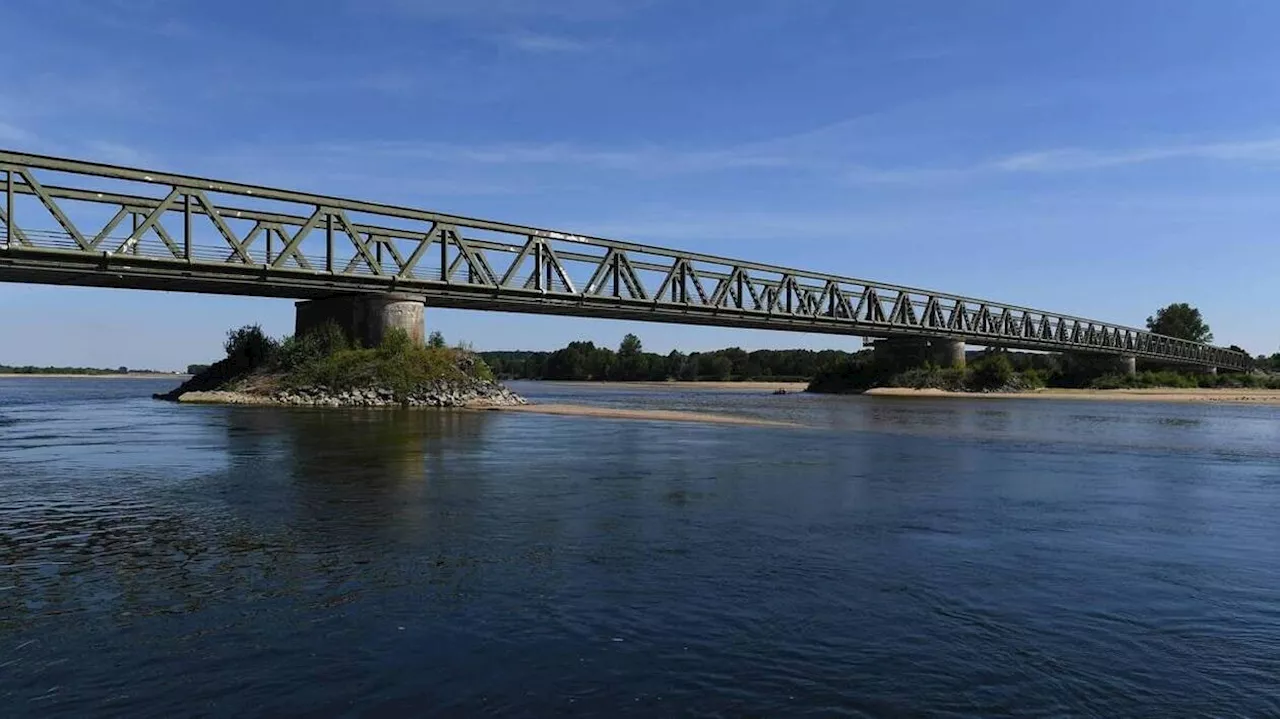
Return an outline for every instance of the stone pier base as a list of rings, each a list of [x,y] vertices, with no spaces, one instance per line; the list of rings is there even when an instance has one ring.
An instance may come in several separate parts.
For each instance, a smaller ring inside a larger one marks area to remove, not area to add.
[[[424,344],[424,319],[425,297],[401,293],[383,293],[359,295],[342,295],[321,299],[296,302],[295,334],[300,335],[332,321],[344,331],[350,341],[364,347],[377,347],[390,329],[403,329],[415,344]]]
[[[1075,353],[1068,353],[1063,355],[1063,359],[1071,370],[1078,371],[1082,369],[1094,376],[1117,374],[1125,376],[1136,376],[1136,357],[1132,356],[1101,354]]]

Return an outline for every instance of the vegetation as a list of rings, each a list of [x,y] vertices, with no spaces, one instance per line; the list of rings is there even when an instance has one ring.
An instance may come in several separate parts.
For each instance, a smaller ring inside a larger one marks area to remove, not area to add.
[[[142,369],[131,369],[127,367],[107,368],[72,367],[40,366],[33,366],[29,365],[21,366],[0,365],[0,375],[108,375],[131,374],[169,374],[160,370]]]
[[[826,393],[857,393],[879,386],[941,389],[951,391],[1013,391],[1046,387],[1046,373],[1034,367],[1028,367],[1022,371],[1015,369],[1014,354],[998,351],[985,353],[967,363],[966,368],[942,368],[929,363],[922,367],[900,371],[892,365],[879,360],[868,350],[849,360],[826,367],[816,375],[809,385],[808,391]]]
[[[209,367],[175,392],[232,388],[264,379],[287,387],[320,386],[337,391],[360,388],[388,389],[400,396],[437,381],[492,380],[493,374],[483,360],[467,350],[447,347],[439,333],[434,333],[429,346],[416,346],[407,333],[399,329],[389,332],[377,348],[354,348],[337,324],[329,323],[302,335],[276,340],[266,335],[258,325],[249,325],[230,331],[224,344],[225,358]]]
[[[1213,342],[1213,335],[1208,325],[1204,320],[1199,309],[1191,307],[1188,303],[1175,303],[1162,308],[1153,316],[1146,319],[1147,328],[1152,332],[1195,342],[1208,343]]]
[[[637,381],[759,380],[808,381],[823,367],[852,357],[853,353],[835,350],[763,350],[748,352],[736,347],[706,352],[683,353],[676,351],[663,355],[643,351],[642,341],[633,334],[627,334],[616,351],[586,341],[574,342],[555,352],[512,351],[479,353],[497,376],[509,379]]]
[[[398,329],[389,332],[378,348],[341,348],[310,358],[304,363],[290,369],[285,382],[294,386],[322,386],[336,390],[366,387],[386,388],[401,396],[436,381],[493,380],[492,372],[482,360],[463,350],[436,345],[430,346],[416,346],[405,331]]]

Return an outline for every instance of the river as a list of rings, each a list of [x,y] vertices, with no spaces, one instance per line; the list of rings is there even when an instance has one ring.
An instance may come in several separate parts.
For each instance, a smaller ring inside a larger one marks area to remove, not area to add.
[[[1104,716],[1109,717],[1280,716],[1280,408],[1223,405],[869,398],[512,383],[534,401],[714,411],[797,423],[793,429],[480,412],[292,410],[167,404],[147,398],[173,381],[17,378],[0,380],[0,709],[5,717],[342,716]]]

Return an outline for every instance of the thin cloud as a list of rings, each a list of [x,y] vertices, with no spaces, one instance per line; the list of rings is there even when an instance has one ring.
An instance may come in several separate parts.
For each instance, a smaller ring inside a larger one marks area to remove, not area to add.
[[[770,154],[748,149],[683,150],[657,146],[626,148],[596,148],[567,143],[535,144],[458,145],[441,143],[401,142],[361,142],[357,143],[328,143],[316,149],[323,152],[365,157],[407,158],[462,164],[499,165],[552,165],[636,172],[669,173],[710,172],[735,169],[796,167],[804,164],[802,159],[781,154]]]
[[[522,33],[506,37],[505,42],[512,47],[519,50],[532,53],[574,53],[583,52],[591,48],[591,44],[564,36],[529,33]]]
[[[591,21],[614,20],[633,13],[652,3],[641,0],[471,0],[464,2],[448,0],[362,0],[353,7],[360,12],[367,12],[371,5],[378,5],[387,10],[413,18],[427,20],[443,20],[491,24],[520,19],[542,18],[573,21]]]
[[[1162,162],[1197,161],[1270,164],[1280,162],[1280,137],[1256,140],[1177,144],[1136,148],[1102,150],[1085,148],[1062,148],[1024,152],[968,165],[948,167],[885,168],[857,167],[845,172],[845,179],[856,184],[926,184],[985,176],[1016,174],[1057,174],[1111,169]]]

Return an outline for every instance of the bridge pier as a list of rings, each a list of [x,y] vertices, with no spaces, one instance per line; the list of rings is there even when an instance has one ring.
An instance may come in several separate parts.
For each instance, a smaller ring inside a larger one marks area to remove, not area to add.
[[[296,302],[295,334],[300,335],[331,322],[341,328],[351,342],[364,347],[377,347],[391,329],[403,329],[414,343],[420,345],[424,343],[424,319],[425,297],[406,293],[378,293],[374,294],[341,295],[320,299]]]
[[[1062,356],[1072,368],[1083,369],[1087,374],[1099,376],[1110,374],[1117,374],[1125,376],[1136,376],[1136,356],[1083,353],[1067,353]]]
[[[924,366],[928,362],[944,368],[963,368],[965,364],[965,342],[958,340],[917,337],[893,337],[875,339],[873,346],[876,361],[897,368],[904,369]]]

